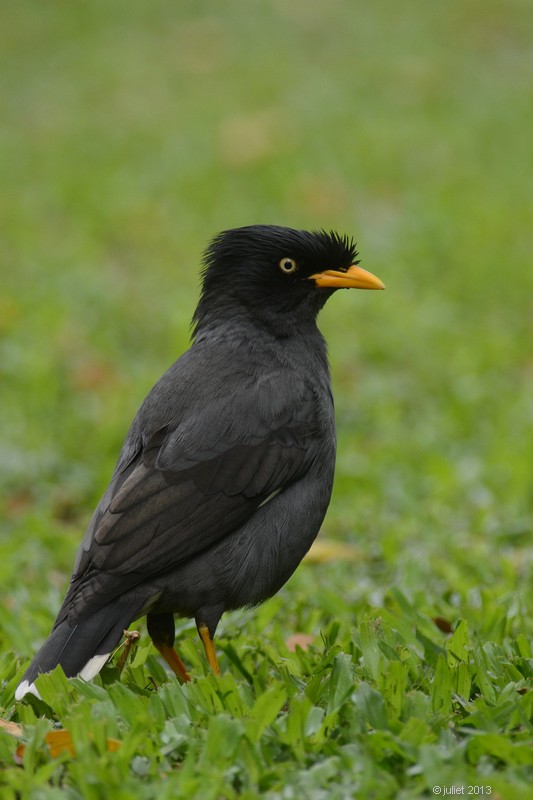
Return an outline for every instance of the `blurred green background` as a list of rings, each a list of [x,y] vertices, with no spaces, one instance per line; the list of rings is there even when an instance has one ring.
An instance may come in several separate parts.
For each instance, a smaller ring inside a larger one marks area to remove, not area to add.
[[[329,227],[356,237],[363,265],[387,282],[386,293],[339,293],[321,315],[321,326],[329,342],[338,416],[339,452],[335,492],[323,534],[354,546],[354,562],[303,566],[285,591],[289,631],[299,592],[331,618],[338,598],[378,601],[392,584],[423,600],[432,614],[482,608],[483,590],[509,609],[531,601],[533,304],[532,233],[533,7],[525,0],[362,2],[344,0],[228,2],[36,2],[4,0],[0,36],[2,97],[0,229],[1,557],[3,647],[27,658],[48,630],[68,580],[74,553],[90,514],[108,480],[131,419],[150,386],[188,344],[190,320],[198,295],[200,255],[209,238],[221,229],[260,222],[307,228]]]
[[[461,780],[495,788],[493,797],[522,800],[531,789],[531,678],[533,526],[533,273],[530,254],[533,225],[533,5],[527,0],[446,1],[256,0],[252,2],[3,0],[0,35],[0,704],[5,715],[25,724],[29,743],[23,771],[13,765],[14,740],[0,736],[5,797],[100,797],[98,786],[107,785],[116,798],[237,797],[253,798],[270,788],[269,798],[294,797],[395,797],[411,800]],[[79,758],[49,764],[39,743],[54,713],[37,722],[30,706],[12,706],[17,677],[49,630],[63,596],[83,530],[110,476],[123,439],[142,398],[164,370],[188,345],[190,320],[198,297],[200,256],[210,237],[222,229],[254,223],[335,229],[356,237],[363,265],[386,281],[386,293],[338,292],[320,317],[330,347],[340,450],[333,498],[318,549],[277,596],[260,609],[224,615],[216,638],[224,678],[205,677],[192,622],[180,622],[180,648],[196,679],[185,690],[168,681],[143,640],[138,659],[119,680],[109,667],[106,686],[58,683],[52,704],[59,721],[75,735]],[[311,650],[290,654],[284,643],[295,632],[313,637]],[[120,754],[104,752],[109,734],[122,740]]]

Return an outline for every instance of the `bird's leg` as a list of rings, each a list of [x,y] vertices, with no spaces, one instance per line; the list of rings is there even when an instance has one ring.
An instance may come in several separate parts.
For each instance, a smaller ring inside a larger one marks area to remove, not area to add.
[[[212,635],[208,626],[205,622],[197,622],[197,629],[203,644],[207,660],[215,675],[220,675],[221,673],[215,649]]]
[[[172,613],[161,614],[151,613],[147,615],[147,628],[154,645],[177,676],[184,682],[191,681],[190,676],[183,662],[177,653],[174,648],[175,632],[174,618]]]

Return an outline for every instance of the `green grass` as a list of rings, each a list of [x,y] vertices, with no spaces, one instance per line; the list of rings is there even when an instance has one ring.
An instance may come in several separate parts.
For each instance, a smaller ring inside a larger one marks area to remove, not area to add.
[[[168,798],[365,799],[433,797],[433,787],[475,786],[475,795],[514,800],[533,796],[532,656],[533,272],[529,253],[533,223],[531,131],[533,125],[532,8],[525,0],[432,3],[348,2],[132,2],[71,4],[7,0],[3,7],[0,48],[2,54],[0,363],[0,585],[0,702],[2,718],[22,723],[27,744],[22,766],[14,763],[15,739],[0,731],[0,792],[5,799]],[[45,705],[13,704],[13,692],[26,663],[48,632],[60,604],[84,527],[108,480],[129,422],[147,390],[188,343],[188,326],[197,296],[199,253],[217,230],[255,222],[334,228],[356,235],[364,265],[387,282],[386,293],[341,293],[326,307],[320,324],[329,341],[338,417],[339,453],[334,497],[321,536],[350,546],[349,554],[304,564],[280,594],[259,609],[225,616],[217,640],[223,677],[209,675],[192,624],[183,621],[178,642],[195,680],[184,688],[166,673],[144,636],[121,676],[111,665],[90,685],[55,674],[40,679]],[[49,758],[43,736],[57,724],[70,730],[77,755]],[[285,641],[296,632],[313,636],[309,650],[289,652]],[[107,738],[120,740],[118,751],[108,751]]]

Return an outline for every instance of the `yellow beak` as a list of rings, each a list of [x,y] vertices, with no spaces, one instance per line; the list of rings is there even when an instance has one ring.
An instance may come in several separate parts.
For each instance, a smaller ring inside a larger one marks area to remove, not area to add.
[[[309,279],[314,281],[318,287],[336,288],[382,289],[381,290],[385,289],[385,285],[381,280],[371,273],[355,265],[351,265],[346,272],[333,270],[329,270],[311,275]]]

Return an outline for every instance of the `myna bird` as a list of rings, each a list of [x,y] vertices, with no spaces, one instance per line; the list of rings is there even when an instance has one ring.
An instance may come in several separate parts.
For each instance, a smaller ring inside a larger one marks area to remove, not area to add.
[[[28,692],[38,695],[34,680],[60,663],[66,675],[90,679],[98,673],[132,621],[146,615],[148,631],[156,647],[182,681],[190,678],[174,647],[174,614],[194,618],[212,671],[220,673],[212,638],[224,611],[259,604],[283,587],[313,543],[326,513],[332,489],[336,444],[333,401],[325,342],[316,325],[317,314],[331,295],[340,288],[384,289],[382,281],[359,267],[353,242],[335,233],[301,231],[282,227],[258,225],[225,231],[215,238],[206,251],[201,298],[194,314],[193,346],[172,365],[146,397],[127,435],[113,477],[91,520],[77,556],[69,588],[50,635],[26,671],[15,695],[18,701]]]

